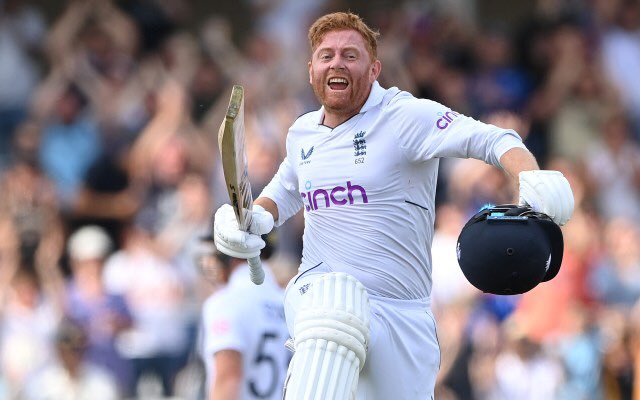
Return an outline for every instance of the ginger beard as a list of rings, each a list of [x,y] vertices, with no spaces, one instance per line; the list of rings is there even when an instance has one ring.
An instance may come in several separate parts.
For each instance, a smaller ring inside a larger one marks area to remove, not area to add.
[[[325,113],[345,120],[358,113],[368,98],[372,84],[377,78],[380,72],[380,62],[372,59],[367,49],[364,39],[358,32],[350,30],[334,31],[326,33],[322,41],[315,50],[309,63],[309,72],[310,82],[317,98],[325,109]]]

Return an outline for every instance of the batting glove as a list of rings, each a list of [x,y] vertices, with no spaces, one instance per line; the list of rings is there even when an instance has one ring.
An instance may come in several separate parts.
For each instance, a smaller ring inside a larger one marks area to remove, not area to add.
[[[573,193],[568,181],[560,171],[538,170],[524,171],[519,173],[519,205],[529,205],[534,211],[543,213],[547,215],[558,225],[565,225],[572,215],[574,210],[574,198]]]
[[[237,258],[246,259],[259,256],[261,249],[265,247],[265,243],[262,239],[260,235],[268,233],[273,229],[274,223],[273,216],[261,206],[254,206],[250,214],[251,222],[248,233],[240,230],[234,210],[230,204],[225,204],[216,211],[214,219],[214,239],[216,247],[219,251],[229,256]]]

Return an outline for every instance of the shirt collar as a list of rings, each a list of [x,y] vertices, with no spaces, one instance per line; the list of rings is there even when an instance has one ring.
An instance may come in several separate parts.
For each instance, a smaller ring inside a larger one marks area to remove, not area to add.
[[[369,96],[367,100],[361,109],[359,113],[363,113],[376,106],[380,104],[386,92],[386,90],[381,87],[378,81],[374,81]]]
[[[363,113],[376,106],[381,102],[386,92],[386,90],[379,85],[378,81],[374,81],[372,85],[370,93],[365,103],[360,110],[359,113]],[[324,119],[324,105],[320,109],[318,124],[321,125]]]

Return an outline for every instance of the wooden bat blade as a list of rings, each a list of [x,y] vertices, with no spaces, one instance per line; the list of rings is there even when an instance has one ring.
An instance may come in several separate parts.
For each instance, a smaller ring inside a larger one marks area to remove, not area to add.
[[[227,112],[219,130],[218,140],[225,180],[230,200],[238,219],[239,225],[242,230],[247,230],[249,222],[248,214],[253,202],[251,188],[248,176],[247,160],[245,152],[244,109],[244,90],[242,86],[235,85],[232,90],[231,96]]]
[[[242,87],[236,84],[233,88],[227,112],[219,130],[218,141],[223,167],[225,181],[232,206],[234,210],[241,230],[247,231],[250,223],[249,214],[253,204],[253,199],[248,174],[247,158],[245,152],[244,107],[244,91]],[[260,285],[264,282],[265,274],[261,266],[261,261],[259,255],[247,259],[250,270],[250,278],[254,284]]]

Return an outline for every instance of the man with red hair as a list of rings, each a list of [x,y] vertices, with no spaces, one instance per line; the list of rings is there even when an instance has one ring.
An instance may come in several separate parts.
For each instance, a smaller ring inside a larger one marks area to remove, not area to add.
[[[304,208],[305,225],[303,255],[298,275],[290,281],[285,297],[286,318],[295,351],[285,389],[285,399],[381,399],[412,400],[433,398],[440,357],[435,322],[430,308],[431,280],[431,243],[433,235],[435,192],[440,157],[475,158],[499,167],[520,184],[520,202],[549,215],[556,223],[565,224],[573,212],[573,196],[567,180],[558,171],[540,171],[537,163],[516,132],[481,123],[431,100],[419,99],[396,88],[383,89],[377,81],[382,66],[377,57],[376,34],[355,14],[339,12],[320,17],[310,28],[309,39],[312,55],[308,64],[309,81],[322,107],[298,118],[288,131],[286,156],[274,178],[255,201],[249,233],[239,231],[230,205],[223,206],[216,212],[215,227],[216,245],[221,252],[248,257],[264,245],[260,237]]]

